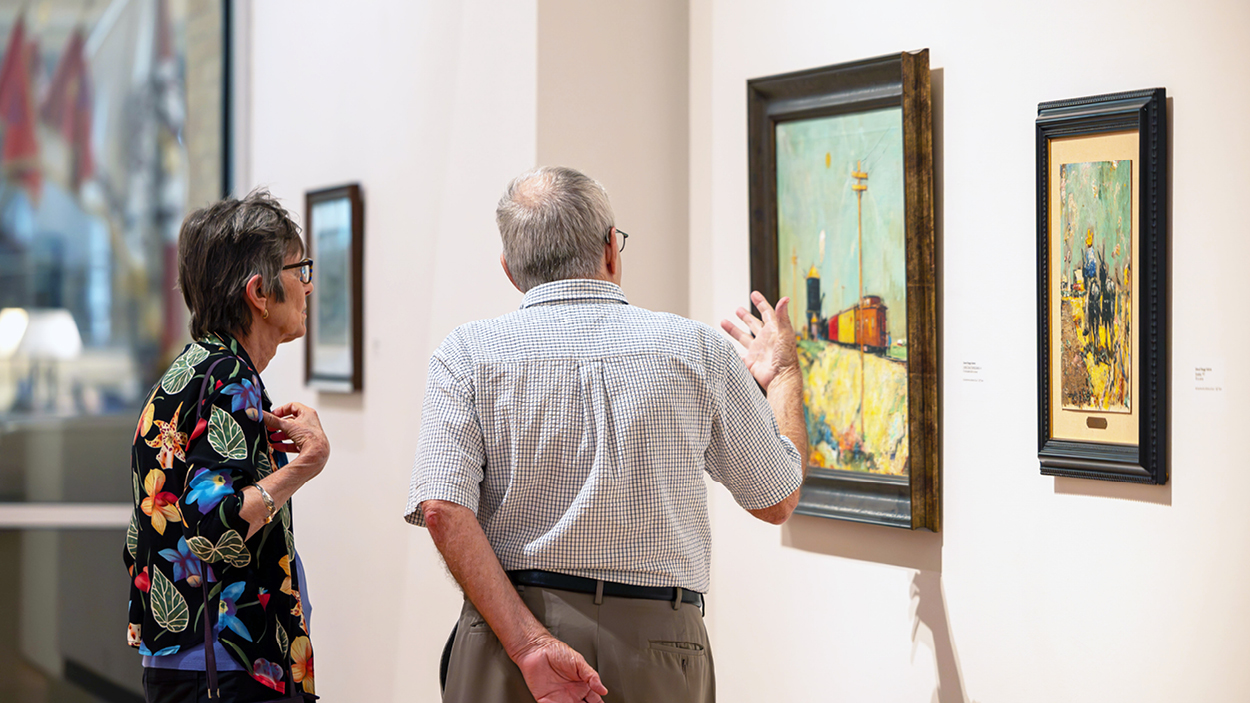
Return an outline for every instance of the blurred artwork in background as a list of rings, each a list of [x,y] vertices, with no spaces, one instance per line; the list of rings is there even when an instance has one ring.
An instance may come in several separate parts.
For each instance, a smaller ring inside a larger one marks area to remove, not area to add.
[[[1131,408],[1132,213],[1131,160],[1060,164],[1060,181],[1063,272],[1060,279],[1061,305],[1062,405],[1066,409],[1129,413]]]
[[[909,474],[906,272],[903,172],[902,111],[898,107],[843,115],[782,122],[776,125],[777,221],[779,295],[791,297],[790,311],[805,377],[804,400],[810,448],[810,466],[904,477]]]
[[[57,363],[61,398],[54,411],[64,414],[132,411],[141,394],[186,342],[187,313],[176,283],[177,232],[188,210],[219,198],[223,189],[222,73],[223,17],[221,0],[46,0],[42,2],[0,2],[0,40],[5,41],[0,69],[0,309],[66,310],[81,334],[81,352]],[[10,355],[0,359],[0,413],[44,413],[51,409],[34,404],[29,370],[40,360],[23,356],[16,342]]]

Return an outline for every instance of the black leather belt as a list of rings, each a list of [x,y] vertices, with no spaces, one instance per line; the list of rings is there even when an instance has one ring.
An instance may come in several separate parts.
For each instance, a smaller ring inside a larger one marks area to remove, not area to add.
[[[598,597],[607,596],[659,600],[673,602],[675,610],[678,603],[687,603],[703,608],[703,594],[678,587],[646,587],[580,577],[540,570],[518,570],[506,572],[512,583],[516,585],[532,586],[594,594]]]

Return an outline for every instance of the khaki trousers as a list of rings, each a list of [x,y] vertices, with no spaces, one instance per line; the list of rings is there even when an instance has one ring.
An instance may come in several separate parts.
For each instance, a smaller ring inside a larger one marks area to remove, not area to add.
[[[715,691],[712,655],[699,607],[683,603],[675,610],[671,602],[604,596],[601,605],[594,604],[594,595],[532,586],[518,587],[518,593],[537,619],[557,638],[577,650],[598,673],[609,692],[604,701],[612,703],[714,703]],[[508,658],[499,641],[472,604],[466,598],[455,635],[443,703],[529,703],[533,701],[518,667]]]

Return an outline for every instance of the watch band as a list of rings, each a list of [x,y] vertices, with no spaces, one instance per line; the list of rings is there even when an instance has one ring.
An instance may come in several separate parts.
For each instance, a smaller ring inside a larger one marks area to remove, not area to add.
[[[257,483],[253,486],[259,490],[261,498],[265,505],[267,510],[267,515],[265,519],[265,524],[269,524],[272,520],[277,510],[273,499],[265,488],[261,484]]]

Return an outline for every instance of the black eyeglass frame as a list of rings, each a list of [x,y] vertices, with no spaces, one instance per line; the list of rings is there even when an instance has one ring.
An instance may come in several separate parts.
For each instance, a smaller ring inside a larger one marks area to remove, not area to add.
[[[627,242],[627,240],[630,235],[626,232],[614,226],[610,227],[605,235],[605,243],[610,244],[611,242],[611,238],[612,230],[615,229],[618,234],[621,235],[621,239],[620,246],[618,251],[623,252]]]
[[[289,265],[283,266],[281,270],[300,269],[300,282],[306,284],[311,282],[312,270],[314,262],[313,258],[307,258],[299,262]]]

